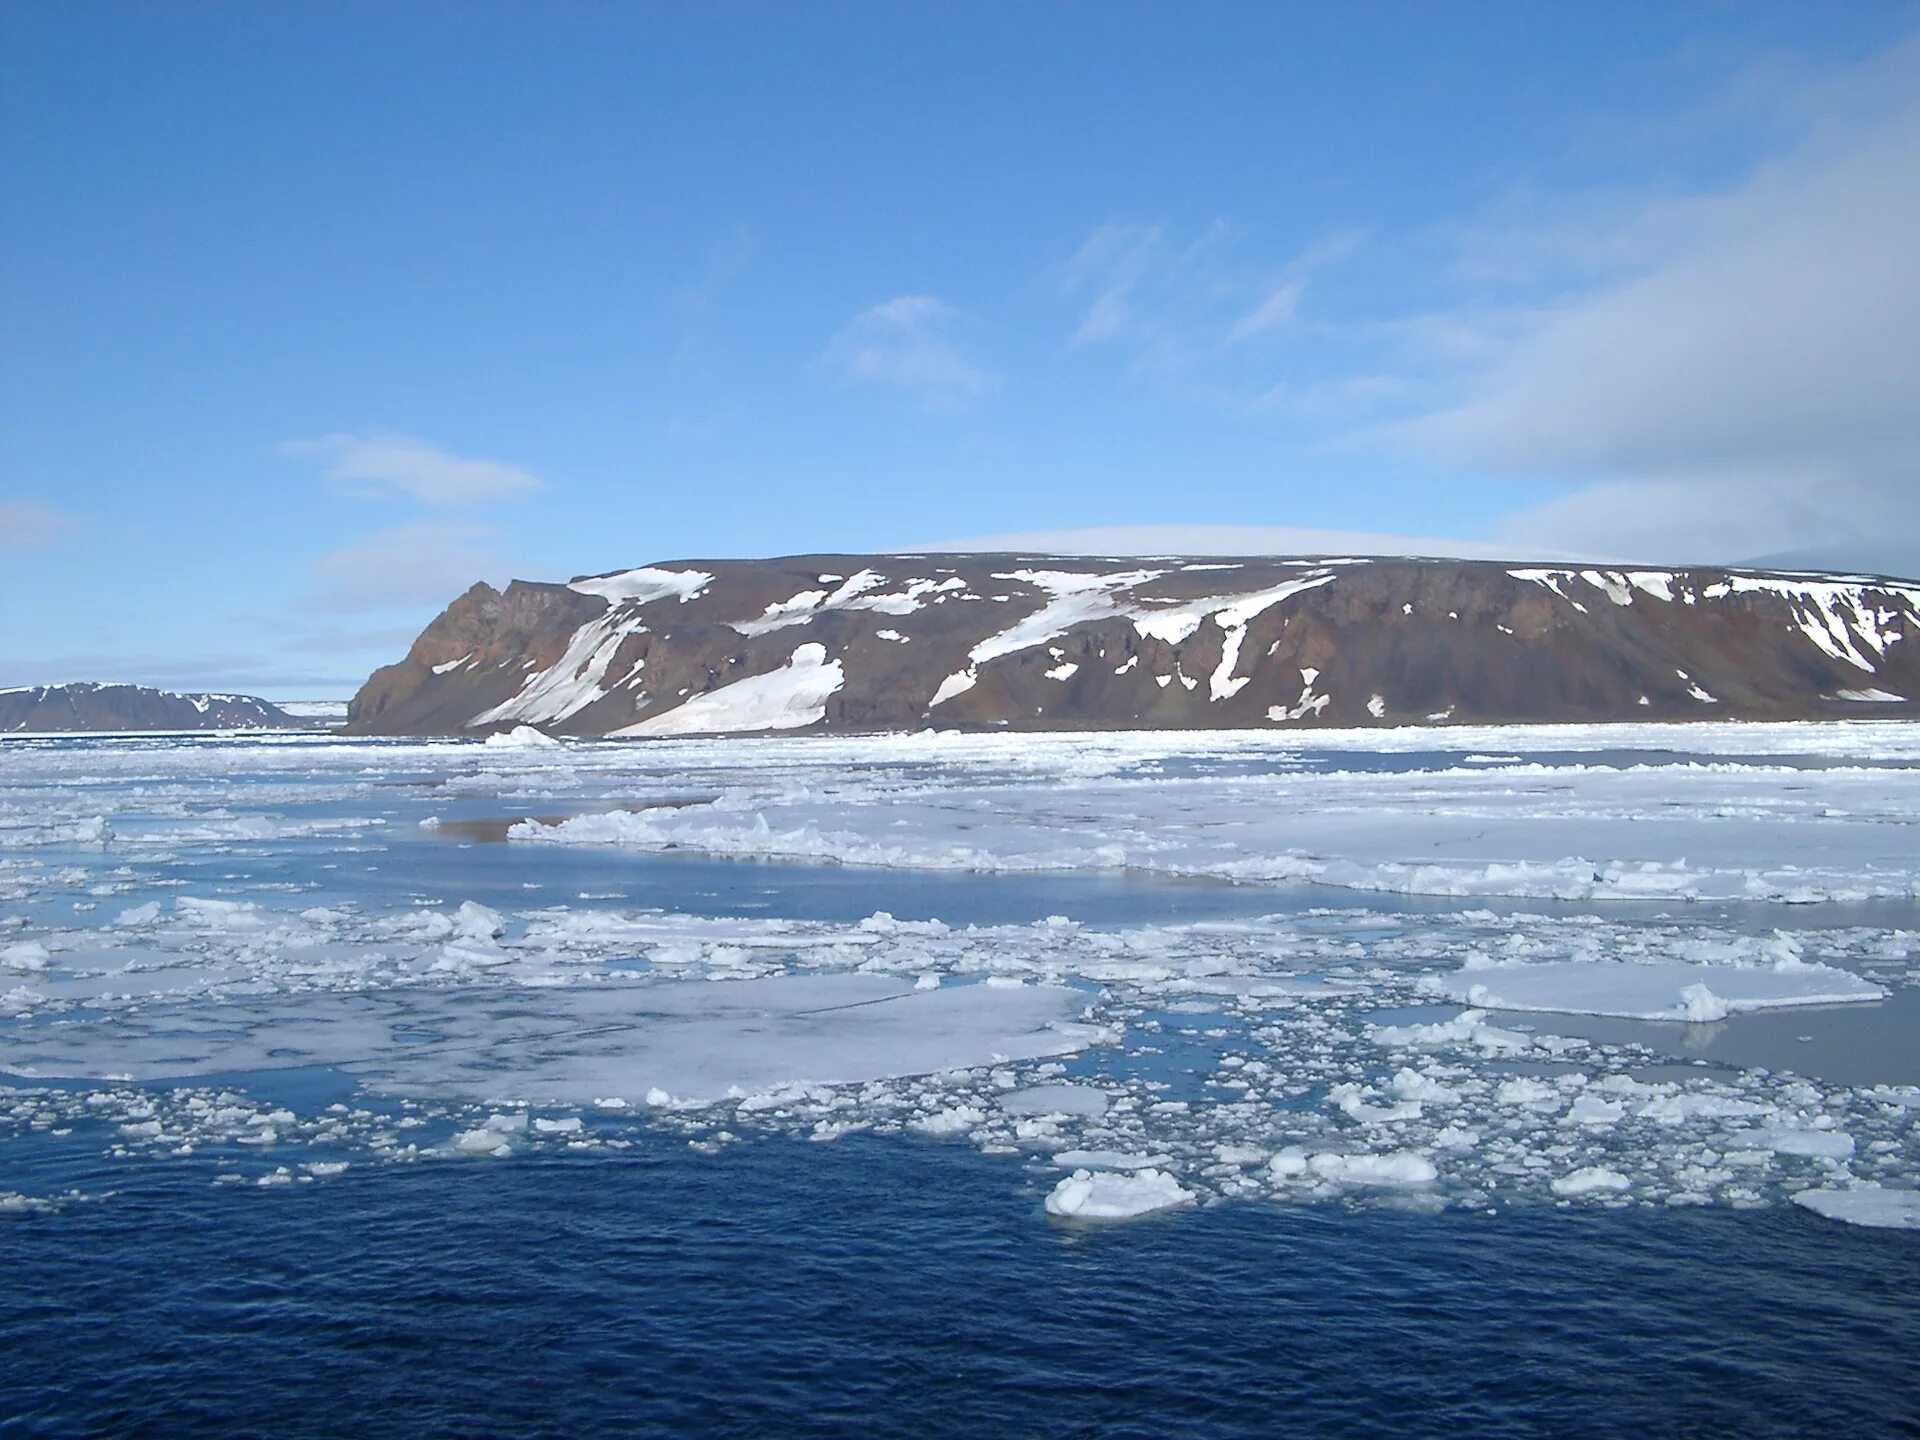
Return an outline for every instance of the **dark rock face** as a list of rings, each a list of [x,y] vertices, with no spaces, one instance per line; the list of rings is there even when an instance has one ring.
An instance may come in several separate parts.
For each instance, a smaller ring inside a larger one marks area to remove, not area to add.
[[[175,693],[134,685],[81,683],[0,689],[0,732],[159,731],[310,728],[306,722],[253,695]]]
[[[764,730],[1248,728],[1462,722],[1920,717],[1920,584],[1876,578],[1717,570],[1573,570],[1463,561],[1255,558],[1241,560],[970,555],[827,556],[675,563],[558,584],[475,585],[425,630],[404,661],[376,672],[351,703],[349,730],[377,734],[487,733],[525,724],[562,735],[729,733]]]

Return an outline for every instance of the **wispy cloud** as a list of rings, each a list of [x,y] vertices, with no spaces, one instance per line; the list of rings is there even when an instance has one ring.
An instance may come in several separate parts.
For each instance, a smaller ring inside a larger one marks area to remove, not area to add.
[[[1303,419],[1355,419],[1403,399],[1410,392],[1409,382],[1394,374],[1360,374],[1313,382],[1280,381],[1246,401],[1245,408],[1249,413],[1269,413]]]
[[[430,521],[406,524],[383,530],[319,558],[314,565],[316,603],[333,612],[366,612],[426,606],[444,606],[478,581],[500,581],[514,568],[499,546],[499,532],[491,526],[468,521]]]
[[[1085,301],[1085,308],[1070,341],[1075,346],[1115,340],[1136,322],[1137,293],[1157,274],[1183,258],[1171,249],[1163,226],[1132,223],[1112,223],[1095,228],[1059,272],[1062,291]]]
[[[690,277],[675,290],[675,300],[685,310],[695,312],[707,309],[721,293],[747,270],[759,252],[759,242],[750,227],[743,223],[737,223],[709,243]]]
[[[1263,297],[1230,328],[1227,339],[1236,344],[1251,340],[1291,323],[1295,318],[1301,301],[1315,272],[1346,259],[1365,239],[1364,231],[1348,230],[1325,237],[1295,257],[1270,281]]]
[[[462,506],[504,499],[542,488],[542,481],[521,467],[498,461],[456,455],[425,439],[400,433],[373,432],[361,434],[335,433],[312,439],[288,440],[277,447],[283,455],[318,461],[323,478],[345,490],[371,495],[403,494],[435,505]]]
[[[819,363],[846,382],[877,385],[905,391],[932,405],[951,406],[980,400],[1001,388],[1001,376],[969,359],[953,336],[963,320],[958,310],[930,296],[900,296],[863,312],[829,341]]]
[[[75,522],[71,516],[35,501],[0,498],[0,550],[40,550],[53,548],[69,533]]]
[[[1303,278],[1291,277],[1276,284],[1259,303],[1232,326],[1228,334],[1229,341],[1235,343],[1245,341],[1293,321],[1306,286]]]
[[[1260,257],[1256,239],[1218,220],[1185,237],[1163,224],[1117,223],[1098,226],[1051,276],[1055,290],[1078,305],[1078,318],[1068,340],[1069,348],[1119,346],[1135,370],[1243,408],[1247,397],[1271,389],[1279,377],[1247,373],[1275,340],[1299,327],[1303,303],[1320,272],[1348,258],[1366,239],[1362,230],[1338,230],[1283,258]]]

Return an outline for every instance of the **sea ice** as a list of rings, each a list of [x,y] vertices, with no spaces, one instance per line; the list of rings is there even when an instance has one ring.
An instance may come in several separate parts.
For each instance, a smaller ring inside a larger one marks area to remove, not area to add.
[[[1550,1187],[1554,1195],[1562,1197],[1575,1197],[1593,1194],[1617,1194],[1630,1190],[1633,1183],[1629,1176],[1605,1167],[1595,1166],[1579,1169],[1554,1179]]]
[[[699,1154],[749,1135],[945,1134],[1045,1172],[1086,1172],[1085,1214],[1109,1184],[1151,1170],[1195,1203],[1254,1195],[1487,1206],[1563,1198],[1553,1186],[1594,1170],[1632,1181],[1589,1198],[1633,1205],[1777,1203],[1820,1174],[1912,1195],[1913,1086],[1821,1080],[1821,1047],[1787,1048],[1774,1069],[1653,1064],[1712,1038],[1676,1025],[1662,1039],[1586,1040],[1487,1017],[1486,1005],[1694,1019],[1763,1005],[1873,999],[1920,982],[1909,910],[1920,875],[1920,728],[1864,721],[1834,726],[1583,727],[1253,735],[924,735],[481,748],[468,741],[345,741],[324,737],[0,748],[0,1070],[0,1145],[70,1129],[113,1157],[218,1154],[244,1184],[292,1185],[344,1160],[617,1148],[636,1124],[682,1134]],[[417,827],[422,815],[569,813],[662,800],[672,805],[519,828],[514,838],[979,871],[1129,869],[1273,885],[1263,914],[1244,885],[1206,918],[1141,924],[1108,907],[1111,884],[1056,902],[1073,917],[997,924],[973,903],[995,887],[954,882],[942,917],[798,920],[788,871],[757,873],[733,914],[674,913],[625,901],[614,858],[536,854],[467,896],[439,888],[447,841]],[[273,1107],[248,1099],[241,1075],[326,1066],[360,1088],[339,1107]],[[1749,922],[1761,905],[1836,897],[1885,901],[1778,936]],[[1381,888],[1475,897],[1401,910],[1365,898]],[[529,706],[565,707],[579,696],[558,676]],[[1508,905],[1500,894],[1567,897],[1572,905]],[[819,607],[769,617],[800,627]],[[1806,1032],[1851,1017],[1807,1014]]]
[[[909,1128],[921,1134],[937,1137],[951,1136],[965,1133],[981,1123],[987,1118],[985,1110],[969,1105],[960,1105],[946,1108],[911,1122]]]
[[[1801,1129],[1782,1126],[1771,1126],[1760,1129],[1738,1133],[1728,1138],[1729,1148],[1772,1152],[1776,1154],[1842,1160],[1854,1156],[1856,1145],[1852,1136],[1842,1131],[1827,1129]]]
[[[195,1008],[189,1013],[141,1012],[111,1026],[45,1027],[0,1033],[0,1067],[51,1076],[174,1078],[303,1064],[348,1066],[378,1090],[460,1096],[481,1102],[516,1099],[547,1105],[585,1105],[600,1096],[659,1093],[675,1105],[704,1105],[797,1083],[842,1085],[1076,1053],[1102,1033],[1074,1020],[1085,1000],[1067,987],[956,985],[925,992],[889,977],[838,974],[544,989],[533,993],[469,986]]]
[[[514,727],[508,731],[487,736],[484,744],[492,748],[518,748],[522,749],[557,748],[563,743],[532,726],[522,724]]]
[[[1139,766],[1200,757],[1213,765],[1272,742],[1244,736],[1062,737],[993,737],[907,736],[866,743],[869,751],[931,766],[907,787],[825,769],[807,786],[762,789],[745,782],[724,804],[577,817],[557,825],[519,827],[515,840],[683,849],[883,866],[988,870],[1123,868],[1271,883],[1295,882],[1449,896],[1805,902],[1913,897],[1920,870],[1903,827],[1920,808],[1920,772],[1879,763],[1811,769],[1761,763],[1545,763],[1360,771],[1326,763],[1361,740],[1352,732],[1288,733],[1288,750],[1261,775],[1216,771],[1148,776]],[[1644,726],[1543,728],[1469,731],[1461,739],[1494,739],[1520,753],[1543,744],[1688,745],[1695,730]],[[1783,740],[1801,749],[1807,727],[1698,727],[1715,748],[1746,735],[1748,751]],[[1903,754],[1901,738],[1876,724],[1873,734],[1833,736],[1832,750],[1849,754],[1881,740]],[[1413,742],[1409,732],[1364,731],[1365,743],[1390,752]],[[803,742],[821,758],[861,754],[852,739]],[[691,750],[673,760],[716,763]],[[971,680],[962,670],[942,693]]]
[[[1338,1152],[1322,1152],[1309,1157],[1306,1168],[1314,1175],[1337,1184],[1368,1187],[1409,1187],[1430,1184],[1438,1178],[1438,1168],[1425,1156],[1409,1150],[1373,1154],[1353,1154]]]
[[[1869,1228],[1920,1229],[1920,1190],[1885,1187],[1871,1182],[1844,1189],[1816,1189],[1800,1191],[1792,1197],[1795,1203],[1822,1216]]]
[[[1608,961],[1552,961],[1464,969],[1439,981],[1438,988],[1456,1001],[1484,1009],[1578,1013],[1658,1020],[1709,1021],[1734,1013],[1781,1006],[1865,1002],[1886,998],[1882,987],[1836,967],[1796,962],[1782,969],[1681,963],[1619,963]]]
[[[1058,1182],[1043,1202],[1048,1213],[1059,1217],[1092,1220],[1123,1220],[1161,1210],[1192,1204],[1197,1196],[1163,1170],[1151,1168],[1125,1173],[1079,1170]]]
[[[1053,1114],[1097,1117],[1105,1113],[1109,1105],[1108,1097],[1101,1091],[1090,1087],[1067,1084],[1048,1084],[1008,1093],[1000,1098],[1000,1108],[1008,1114],[1032,1116]]]
[[[1050,1163],[1059,1168],[1071,1170],[1092,1170],[1123,1171],[1166,1167],[1173,1164],[1172,1156],[1165,1154],[1135,1154],[1109,1150],[1072,1149],[1057,1151],[1051,1156]]]

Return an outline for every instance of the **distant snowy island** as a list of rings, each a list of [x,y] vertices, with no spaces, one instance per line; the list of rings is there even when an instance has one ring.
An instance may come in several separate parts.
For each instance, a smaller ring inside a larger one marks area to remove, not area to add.
[[[810,730],[861,732],[926,729],[1189,729],[1577,721],[1880,718],[1920,716],[1920,581],[1738,569],[1569,568],[1480,561],[1337,557],[1127,557],[938,554],[806,556],[764,560],[670,562],[558,584],[475,585],[426,628],[403,661],[376,671],[350,704],[348,730],[368,734],[495,734],[525,727],[568,736],[655,736]]]
[[[88,682],[0,689],[0,733],[22,733],[298,729],[311,728],[317,721],[248,694],[171,692],[139,685]]]

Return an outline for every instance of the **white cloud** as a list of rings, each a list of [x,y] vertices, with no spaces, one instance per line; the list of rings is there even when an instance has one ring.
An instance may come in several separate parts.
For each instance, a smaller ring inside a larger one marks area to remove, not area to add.
[[[414,522],[387,529],[324,556],[314,563],[317,602],[335,612],[362,612],[426,606],[443,607],[478,581],[499,581],[514,567],[497,546],[498,532],[491,526],[466,521]]]
[[[362,434],[333,433],[319,438],[283,442],[278,448],[282,454],[321,461],[323,477],[341,487],[375,495],[402,493],[432,504],[455,506],[498,500],[542,488],[542,482],[528,471],[502,462],[454,455],[422,438],[396,433],[377,432]]]
[[[861,313],[828,343],[820,362],[847,382],[879,385],[906,391],[934,405],[953,405],[979,400],[999,389],[1001,377],[969,360],[951,335],[962,317],[950,305],[930,296],[899,296]]]
[[[1404,556],[1470,559],[1591,559],[1596,557],[1559,552],[1517,551],[1511,542],[1481,541],[1368,532],[1280,527],[1173,523],[1016,532],[900,547],[903,552],[978,553],[1012,552],[1038,554],[1118,556],[1169,555],[1218,556]]]
[[[74,522],[70,516],[34,501],[15,499],[0,499],[0,550],[40,550],[54,547],[71,528]]]
[[[1823,81],[1791,112],[1813,116],[1798,140],[1738,182],[1710,193],[1610,206],[1605,223],[1580,233],[1573,267],[1613,262],[1609,277],[1565,294],[1493,344],[1490,365],[1457,375],[1464,397],[1399,427],[1399,435],[1467,467],[1577,481],[1587,488],[1511,517],[1505,529],[1520,539],[1629,549],[1657,558],[1723,559],[1813,550],[1908,554],[1907,569],[1920,568],[1920,505],[1914,456],[1920,455],[1920,132],[1920,43],[1909,43],[1851,78]]]

